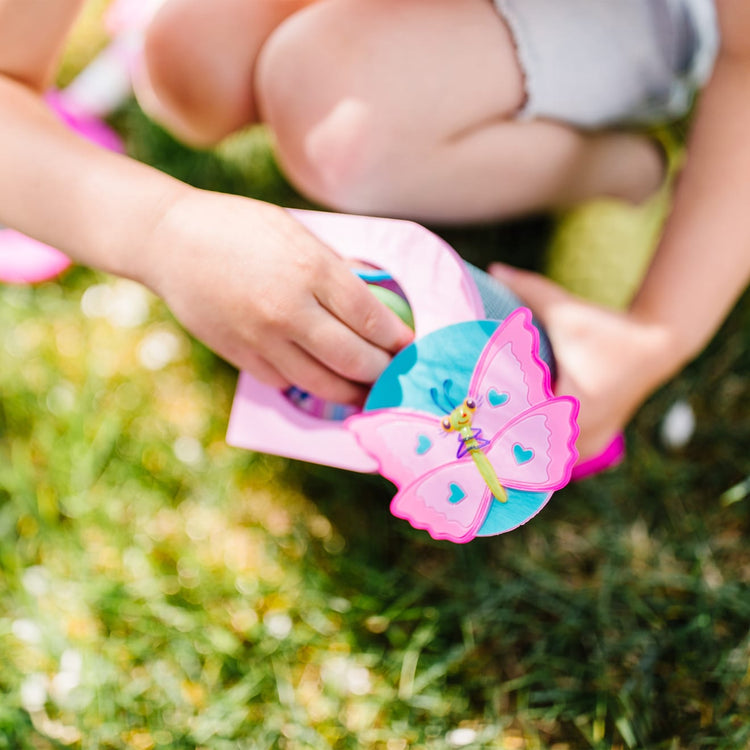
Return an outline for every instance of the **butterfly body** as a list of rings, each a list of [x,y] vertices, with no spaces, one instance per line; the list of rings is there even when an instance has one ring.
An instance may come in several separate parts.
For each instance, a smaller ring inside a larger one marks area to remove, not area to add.
[[[430,389],[432,400],[444,416],[400,407],[378,409],[353,416],[345,422],[365,450],[378,459],[381,474],[395,483],[399,489],[391,502],[392,513],[429,532],[435,538],[464,543],[478,535],[495,498],[510,510],[507,491],[550,494],[567,483],[577,456],[574,445],[579,431],[575,420],[579,406],[574,398],[552,396],[548,367],[538,358],[538,336],[529,311],[521,307],[498,326],[487,342],[473,370],[465,398],[456,406],[450,396],[451,380],[443,382],[443,398],[450,409],[440,403],[437,388]],[[441,433],[455,434],[457,441],[439,439]],[[526,516],[506,530],[526,521]]]
[[[440,422],[444,432],[458,432],[459,447],[455,458],[460,459],[468,454],[471,458],[487,486],[495,498],[501,502],[507,502],[507,495],[483,449],[490,445],[490,441],[483,438],[481,428],[474,428],[472,424],[473,416],[477,408],[477,402],[468,396],[460,406],[454,408],[452,412]]]

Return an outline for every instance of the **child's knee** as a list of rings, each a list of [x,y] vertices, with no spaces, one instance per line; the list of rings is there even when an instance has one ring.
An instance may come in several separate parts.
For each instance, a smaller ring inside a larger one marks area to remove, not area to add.
[[[146,31],[141,62],[141,74],[137,80],[136,93],[143,108],[158,121],[163,119],[176,120],[190,120],[195,118],[196,93],[194,89],[194,80],[191,75],[191,57],[187,54],[190,36],[190,30],[179,13],[173,12],[171,4],[167,3],[152,21]]]
[[[333,58],[326,50],[342,46],[332,38],[341,32],[328,17],[327,8],[321,13],[314,7],[287,21],[270,36],[260,55],[255,82],[257,99],[262,118],[272,130],[279,160],[290,179],[307,196],[331,208],[355,212],[369,212],[377,210],[384,180],[388,174],[386,145],[389,141],[387,112],[378,107],[377,97],[357,83],[357,59]],[[360,46],[350,39],[346,47],[356,49]]]
[[[139,102],[145,111],[180,138],[194,145],[203,146],[215,143],[237,126],[238,109],[247,109],[250,98],[250,85],[249,76],[241,74],[239,65],[232,71],[233,60],[221,64],[221,51],[204,31],[202,20],[206,9],[195,2],[167,2],[157,13],[145,32],[141,69],[135,78],[135,89]]]

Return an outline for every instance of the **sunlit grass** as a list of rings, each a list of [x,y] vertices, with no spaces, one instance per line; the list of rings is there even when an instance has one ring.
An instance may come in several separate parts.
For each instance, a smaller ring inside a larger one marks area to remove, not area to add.
[[[224,435],[237,374],[179,328],[160,301],[138,286],[77,267],[58,280],[35,288],[0,287],[0,748],[384,748],[725,748],[750,747],[750,564],[747,499],[737,489],[750,473],[750,307],[746,296],[704,356],[644,405],[628,432],[628,460],[621,468],[560,492],[540,516],[514,533],[462,547],[433,541],[388,514],[389,484],[378,479],[248,453],[226,446]],[[260,130],[229,143],[218,154],[194,153],[178,145],[130,105],[115,118],[133,154],[198,185],[302,206],[278,172]],[[444,232],[454,245],[474,258],[498,254],[533,265],[543,249],[549,225],[537,222]],[[684,399],[696,414],[695,432],[683,448],[666,448],[659,435],[667,409]]]

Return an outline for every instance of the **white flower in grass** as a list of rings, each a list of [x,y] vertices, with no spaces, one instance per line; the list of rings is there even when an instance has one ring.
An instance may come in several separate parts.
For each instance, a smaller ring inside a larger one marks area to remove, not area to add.
[[[194,467],[198,466],[202,464],[205,456],[202,445],[197,439],[187,436],[179,436],[173,444],[173,451],[176,458],[184,464]]]
[[[371,674],[367,668],[345,657],[341,656],[328,659],[323,666],[321,674],[323,681],[338,693],[361,696],[369,694],[372,688]]]
[[[289,636],[293,627],[293,623],[289,615],[283,612],[269,612],[264,616],[263,621],[266,629],[271,636],[278,640],[283,640]]]
[[[18,640],[31,645],[38,645],[42,640],[42,632],[40,626],[35,622],[31,620],[22,618],[12,622],[11,631]]]
[[[346,679],[346,684],[347,690],[350,694],[361,696],[369,694],[372,686],[370,672],[366,667],[360,666],[352,666],[347,670]]]
[[[97,284],[90,287],[82,294],[81,307],[83,314],[90,318],[103,318],[109,321],[113,326],[123,328],[132,328],[140,326],[148,320],[149,312],[150,296],[148,291],[141,285],[135,282],[123,279],[119,279],[112,284]]]
[[[89,318],[102,318],[106,316],[107,302],[110,292],[110,287],[106,284],[96,284],[87,288],[84,292],[81,299],[81,309],[84,315]]]
[[[50,586],[50,581],[48,572],[44,567],[40,565],[28,567],[24,572],[22,578],[22,584],[27,593],[37,597],[43,597],[49,592]]]
[[[64,703],[72,692],[81,684],[81,679],[83,664],[83,659],[81,654],[77,651],[73,649],[68,649],[63,652],[60,662],[60,670],[52,679],[49,692],[50,694],[58,704]]]
[[[446,742],[453,747],[465,747],[475,742],[477,738],[477,733],[474,729],[463,727],[462,727],[449,731],[446,736]]]
[[[123,328],[135,328],[145,323],[149,315],[149,305],[150,299],[149,294],[145,288],[136,282],[120,279],[114,283],[112,296],[109,301],[106,318],[113,326]]]
[[[679,400],[674,403],[667,412],[661,424],[661,438],[664,445],[669,449],[678,450],[686,446],[695,432],[696,422],[694,411],[688,402],[684,400]]]
[[[172,332],[164,330],[154,330],[146,335],[140,343],[137,352],[140,363],[148,369],[154,371],[162,369],[180,357],[182,348],[180,339]]]
[[[48,680],[47,676],[41,673],[32,673],[25,678],[20,687],[20,701],[23,708],[30,713],[35,713],[43,710],[48,696]]]
[[[57,416],[63,416],[70,413],[74,408],[76,401],[76,395],[74,387],[68,382],[64,381],[52,387],[47,395],[46,401],[46,405],[50,412]]]

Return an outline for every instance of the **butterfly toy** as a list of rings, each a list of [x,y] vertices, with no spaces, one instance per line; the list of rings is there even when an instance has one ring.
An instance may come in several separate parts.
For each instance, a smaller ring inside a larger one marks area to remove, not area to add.
[[[398,490],[391,503],[391,513],[436,538],[463,544],[484,535],[489,515],[505,514],[513,521],[500,522],[500,533],[524,523],[545,504],[553,492],[567,484],[578,455],[576,450],[578,401],[570,396],[553,396],[549,368],[538,356],[539,335],[528,309],[519,307],[493,330],[472,368],[469,364],[468,389],[446,376],[432,386],[418,385],[434,407],[429,411],[401,406],[370,408],[369,400],[364,411],[348,418],[345,423],[364,450],[377,461],[380,473],[395,484]],[[389,367],[403,370],[403,361],[416,359],[410,347],[398,354]],[[451,369],[451,347],[440,345],[440,356],[449,373]],[[531,510],[515,507],[527,496],[539,499]],[[459,341],[464,334],[458,329],[451,339]],[[467,369],[462,360],[455,363],[457,369]]]

